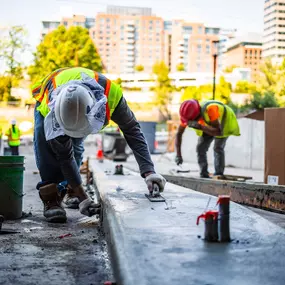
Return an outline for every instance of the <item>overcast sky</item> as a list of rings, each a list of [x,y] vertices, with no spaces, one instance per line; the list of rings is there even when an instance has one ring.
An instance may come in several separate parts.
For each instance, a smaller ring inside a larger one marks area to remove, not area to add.
[[[240,33],[253,32],[262,33],[263,25],[263,10],[264,0],[135,0],[73,0],[0,0],[0,26],[19,25],[24,25],[28,31],[31,48],[34,49],[40,38],[41,24],[42,20],[60,19],[63,16],[69,16],[73,14],[82,14],[88,16],[95,17],[98,12],[104,12],[107,5],[115,5],[118,3],[123,6],[151,7],[154,14],[162,17],[167,20],[177,18],[181,18],[190,21],[196,21],[203,22],[208,25],[225,28],[236,28]]]

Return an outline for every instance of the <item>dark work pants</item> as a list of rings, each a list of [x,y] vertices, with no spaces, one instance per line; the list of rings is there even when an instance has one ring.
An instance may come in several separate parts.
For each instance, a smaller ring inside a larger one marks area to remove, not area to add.
[[[19,154],[19,146],[10,146],[12,154],[13,155],[14,155],[18,156]]]
[[[214,140],[214,159],[215,175],[222,175],[224,174],[225,162],[225,156],[224,149],[226,144],[227,138],[218,138],[202,133],[204,134],[200,137],[199,137],[197,146],[196,150],[197,152],[198,162],[200,169],[200,175],[203,176],[207,176],[209,175],[208,168],[207,156],[207,152],[213,140]]]

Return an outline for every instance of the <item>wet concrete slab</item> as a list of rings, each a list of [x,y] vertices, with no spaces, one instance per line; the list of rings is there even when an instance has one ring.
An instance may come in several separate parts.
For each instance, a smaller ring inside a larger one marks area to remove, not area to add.
[[[28,154],[25,161],[24,192],[25,193],[23,210],[28,213],[32,214],[20,220],[4,222],[3,229],[13,229],[19,231],[19,234],[7,235],[0,235],[0,285],[7,285],[13,284],[30,285],[39,284],[43,285],[96,284],[102,284],[107,280],[113,279],[105,239],[103,234],[99,228],[98,220],[94,218],[90,219],[82,215],[76,210],[71,210],[67,209],[68,221],[66,224],[55,224],[46,222],[42,214],[42,204],[35,188],[36,184],[39,180],[39,175],[33,173],[36,169],[33,156]],[[71,233],[71,236],[67,236],[63,238],[58,237]]]
[[[231,236],[233,240],[231,243],[206,243],[203,239],[204,228],[202,223],[196,227],[196,219],[205,209],[210,197],[209,209],[216,207],[216,197],[200,193],[172,184],[167,184],[164,194],[167,203],[152,203],[147,200],[144,195],[148,191],[144,182],[139,176],[126,175],[122,176],[112,174],[115,168],[113,164],[105,161],[103,164],[93,163],[95,181],[104,205],[104,226],[110,246],[117,281],[124,285],[135,284],[152,284],[227,285],[284,284],[285,276],[285,262],[283,257],[285,252],[285,230],[258,215],[249,209],[235,203],[231,203]]]

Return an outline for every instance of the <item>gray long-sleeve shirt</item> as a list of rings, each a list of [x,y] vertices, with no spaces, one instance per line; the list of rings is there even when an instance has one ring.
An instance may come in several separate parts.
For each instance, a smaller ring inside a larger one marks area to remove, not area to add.
[[[140,126],[135,117],[133,113],[128,106],[126,101],[123,96],[112,115],[111,119],[117,124],[123,133],[126,140],[133,152],[140,169],[141,176],[144,177],[144,174],[150,172],[155,172],[153,163],[151,159],[147,144],[144,136],[141,130]],[[60,163],[61,170],[65,178],[72,187],[76,187],[82,183],[79,171],[77,166],[73,155],[72,142],[71,138],[67,136],[61,136],[49,141],[52,149]]]

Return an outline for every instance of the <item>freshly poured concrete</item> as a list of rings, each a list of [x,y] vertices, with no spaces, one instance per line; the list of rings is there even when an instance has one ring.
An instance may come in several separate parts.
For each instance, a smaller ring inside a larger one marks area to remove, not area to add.
[[[152,203],[147,200],[144,195],[148,191],[142,177],[129,175],[121,176],[107,175],[104,171],[114,173],[115,166],[105,161],[102,165],[94,162],[93,166],[96,183],[101,196],[104,208],[104,224],[109,240],[109,244],[113,258],[116,281],[120,284],[128,285],[139,284],[180,284],[226,285],[285,284],[285,263],[284,259],[285,249],[285,230],[275,225],[248,209],[235,203],[231,203],[231,232],[232,242],[223,244],[215,243],[206,243],[203,239],[204,226],[203,221],[196,227],[196,219],[205,209],[210,196],[181,187],[167,184],[164,195],[168,203]],[[209,208],[215,208],[216,198],[212,196]]]

